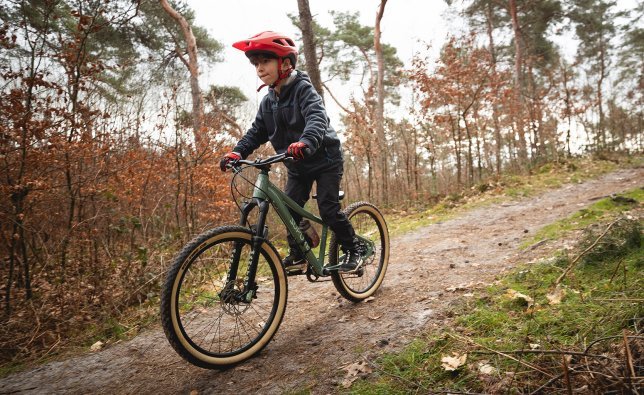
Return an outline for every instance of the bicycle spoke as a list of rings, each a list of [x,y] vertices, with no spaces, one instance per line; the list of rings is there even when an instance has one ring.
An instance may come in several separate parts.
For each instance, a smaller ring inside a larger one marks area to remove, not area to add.
[[[363,300],[372,294],[381,285],[388,262],[388,234],[384,220],[376,207],[366,202],[358,202],[348,207],[346,211],[357,235],[366,245],[367,250],[357,271],[352,273],[335,272],[331,274],[335,286],[342,296],[355,302]],[[336,240],[332,246],[333,258],[329,261],[339,262],[339,247]]]
[[[248,268],[250,256],[250,241],[239,244],[238,240],[224,243],[220,243],[206,250],[192,261],[184,273],[178,303],[180,314],[179,319],[181,326],[190,340],[201,352],[217,355],[231,353],[245,348],[260,339],[271,318],[276,285],[273,277],[258,277],[256,281],[260,290],[249,304],[243,300],[246,296],[242,279]],[[241,248],[237,272],[236,281],[227,283],[234,249]],[[273,271],[261,255],[257,272],[262,273]]]

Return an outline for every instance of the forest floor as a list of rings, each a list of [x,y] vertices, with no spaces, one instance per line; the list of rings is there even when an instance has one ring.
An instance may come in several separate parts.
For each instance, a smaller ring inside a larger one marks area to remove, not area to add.
[[[0,394],[29,393],[114,393],[266,394],[299,393],[328,394],[342,392],[348,366],[366,359],[374,359],[382,353],[399,350],[422,332],[449,324],[450,305],[495,281],[495,277],[516,266],[548,255],[564,246],[565,240],[536,243],[525,249],[518,248],[542,227],[567,216],[610,194],[644,186],[644,168],[616,171],[587,182],[567,185],[541,194],[470,210],[455,218],[421,228],[392,238],[390,264],[384,283],[373,299],[359,304],[350,303],[338,295],[330,281],[310,283],[303,276],[289,277],[289,299],[285,318],[273,341],[256,357],[232,369],[221,372],[200,369],[185,362],[171,348],[158,324],[133,339],[101,350],[14,374],[0,380]]]

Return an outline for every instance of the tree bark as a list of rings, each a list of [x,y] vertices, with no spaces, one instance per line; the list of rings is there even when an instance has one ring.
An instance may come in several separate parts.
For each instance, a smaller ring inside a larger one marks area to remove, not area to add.
[[[196,147],[198,155],[204,152],[207,148],[207,139],[203,129],[204,123],[204,107],[203,100],[198,80],[199,76],[198,58],[197,53],[196,39],[193,33],[190,25],[183,15],[174,10],[167,0],[159,0],[161,5],[168,15],[174,19],[179,25],[184,35],[187,46],[188,60],[184,59],[183,54],[177,51],[177,54],[188,68],[190,75],[190,83],[192,98],[193,122],[193,129]]]
[[[388,188],[388,152],[384,129],[384,56],[380,42],[381,32],[380,23],[382,19],[387,0],[381,0],[376,18],[374,38],[374,48],[376,53],[378,73],[377,76],[377,102],[375,118],[375,129],[383,151],[381,158],[382,182],[382,199],[383,203],[387,204]]]
[[[304,47],[304,55],[306,63],[306,70],[314,87],[320,95],[324,102],[324,93],[316,52],[316,42],[313,30],[313,22],[308,0],[298,0],[298,5],[300,25]]]
[[[524,131],[523,112],[522,79],[522,74],[521,69],[523,61],[521,42],[522,42],[522,35],[518,19],[516,0],[509,0],[509,10],[512,22],[514,35],[515,57],[515,98],[517,110],[516,119],[516,124],[520,147],[519,148],[519,155],[522,161],[527,160],[526,143]]]
[[[496,145],[495,149],[496,163],[496,176],[499,177],[501,172],[502,162],[501,151],[502,153],[502,140],[499,122],[499,111],[496,99],[492,102],[494,133]],[[496,75],[497,71],[496,64],[496,50],[493,37],[493,33],[494,25],[493,20],[492,3],[488,2],[486,10],[486,24],[489,43],[489,49],[491,57],[493,75]],[[494,89],[498,91],[496,87]]]
[[[597,102],[599,119],[598,128],[599,135],[600,149],[606,149],[606,136],[604,124],[603,96],[602,93],[603,86],[603,82],[606,76],[606,54],[604,41],[603,30],[600,34],[600,51],[599,56],[600,66],[599,77],[597,83]]]

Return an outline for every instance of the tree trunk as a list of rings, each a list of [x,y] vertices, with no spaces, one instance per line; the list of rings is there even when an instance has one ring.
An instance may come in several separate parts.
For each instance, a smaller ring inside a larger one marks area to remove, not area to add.
[[[461,131],[458,119],[459,118],[455,119],[451,113],[449,115],[453,141],[454,141],[454,150],[456,162],[457,172],[457,190],[460,190],[462,185],[462,172],[461,151],[462,147],[461,146],[462,137],[461,139]]]
[[[605,78],[606,74],[606,57],[605,48],[603,34],[601,34],[600,52],[599,56],[600,66],[599,77],[597,83],[597,102],[599,119],[598,128],[600,146],[601,150],[606,148],[606,136],[604,124],[603,96],[602,92],[603,82]]]
[[[375,121],[376,133],[383,152],[381,157],[382,183],[382,202],[387,204],[388,200],[388,158],[389,158],[384,129],[384,56],[380,42],[381,32],[380,23],[382,19],[387,0],[381,0],[378,12],[377,12],[374,37],[374,48],[376,53],[378,70],[377,79],[377,101]]]
[[[298,5],[300,25],[304,47],[304,55],[306,63],[306,70],[314,87],[323,99],[324,101],[324,95],[316,51],[316,42],[313,30],[313,22],[308,0],[298,0]]]
[[[474,176],[473,153],[472,146],[473,146],[471,130],[465,114],[463,114],[462,118],[464,122],[465,129],[468,142],[467,153],[467,186],[469,187],[473,185]]]
[[[522,83],[522,75],[521,70],[523,61],[522,56],[522,49],[521,45],[522,39],[522,35],[518,19],[516,0],[509,0],[509,8],[514,34],[515,58],[515,87],[516,117],[516,132],[518,136],[520,146],[518,150],[519,157],[523,161],[527,160],[526,144],[523,119],[523,106]]]
[[[496,100],[492,104],[492,112],[496,147],[495,151],[496,161],[496,176],[499,177],[501,172],[502,162],[501,151],[502,153],[502,141],[501,132],[499,124],[499,112]],[[486,20],[487,32],[489,43],[489,49],[491,57],[493,75],[496,75],[497,70],[496,67],[496,51],[493,36],[493,32],[494,26],[493,22],[492,3],[488,1],[486,11]]]
[[[159,0],[161,5],[168,15],[170,15],[180,26],[187,44],[188,60],[186,61],[182,53],[176,53],[188,69],[190,74],[190,83],[192,98],[193,122],[193,129],[196,149],[198,156],[206,151],[208,142],[206,134],[203,129],[204,123],[204,107],[203,100],[198,80],[199,74],[196,40],[189,23],[181,14],[174,10],[167,0]]]

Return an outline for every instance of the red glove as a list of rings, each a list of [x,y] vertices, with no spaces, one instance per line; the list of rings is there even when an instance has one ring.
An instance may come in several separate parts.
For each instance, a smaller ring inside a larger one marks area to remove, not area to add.
[[[231,153],[227,153],[221,160],[220,163],[220,167],[221,171],[225,172],[228,164],[231,162],[235,162],[241,159],[240,155],[234,152],[229,152]]]
[[[292,157],[297,161],[304,159],[307,154],[308,148],[307,144],[306,144],[302,142],[297,142],[289,145],[287,149],[287,155]]]

